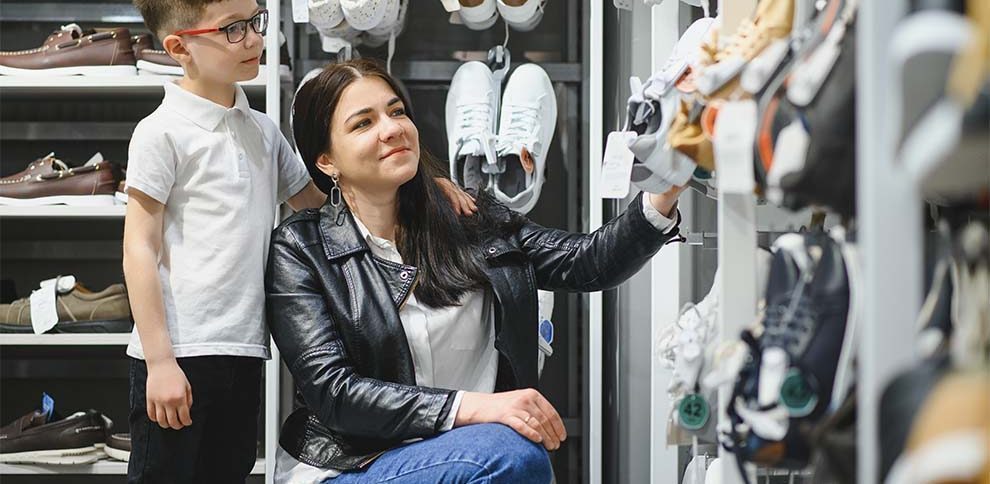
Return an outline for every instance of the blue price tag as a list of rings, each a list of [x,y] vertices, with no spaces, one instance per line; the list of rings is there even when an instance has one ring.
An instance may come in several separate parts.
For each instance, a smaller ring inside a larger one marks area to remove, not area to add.
[[[554,328],[552,322],[546,319],[540,320],[539,331],[540,337],[549,344],[553,344],[554,332]]]
[[[50,421],[52,417],[54,410],[55,402],[54,404],[54,399],[47,394],[43,392],[42,401],[42,412],[46,417],[46,422]]]

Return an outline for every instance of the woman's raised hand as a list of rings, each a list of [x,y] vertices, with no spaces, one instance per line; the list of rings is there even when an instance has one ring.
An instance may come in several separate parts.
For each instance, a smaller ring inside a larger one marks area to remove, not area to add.
[[[555,409],[536,389],[526,389],[490,394],[486,393],[464,392],[455,420],[454,427],[483,423],[502,423],[534,442],[543,444],[546,449],[551,451],[559,448],[561,442],[566,439],[566,432],[561,418]]]

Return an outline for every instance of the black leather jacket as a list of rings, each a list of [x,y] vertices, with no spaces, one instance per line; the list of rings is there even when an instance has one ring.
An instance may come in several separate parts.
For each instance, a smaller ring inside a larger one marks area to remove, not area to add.
[[[283,425],[279,444],[301,463],[344,471],[362,467],[403,440],[435,435],[449,413],[456,391],[417,386],[411,354],[398,313],[415,282],[418,268],[373,257],[344,203],[338,209],[326,203],[320,210],[310,209],[295,214],[278,227],[272,236],[266,277],[267,319],[274,339],[306,405],[292,413]],[[539,226],[498,206],[494,218],[512,229],[481,238],[485,272],[495,296],[495,347],[499,353],[496,392],[537,386],[537,290],[589,292],[615,287],[639,270],[662,246],[677,234],[676,228],[663,235],[644,218],[641,194],[624,213],[591,234],[575,234]]]

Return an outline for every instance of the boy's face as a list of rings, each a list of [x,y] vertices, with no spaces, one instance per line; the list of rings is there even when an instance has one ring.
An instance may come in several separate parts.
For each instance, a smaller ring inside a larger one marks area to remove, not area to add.
[[[180,56],[178,60],[182,64],[188,75],[210,82],[221,83],[231,83],[253,79],[258,75],[260,57],[264,48],[264,38],[247,25],[245,38],[237,43],[230,43],[225,32],[214,32],[198,35],[184,35],[179,37],[189,56]],[[223,27],[240,20],[248,20],[261,10],[255,0],[226,0],[221,2],[208,4],[200,21],[189,29],[207,29]]]

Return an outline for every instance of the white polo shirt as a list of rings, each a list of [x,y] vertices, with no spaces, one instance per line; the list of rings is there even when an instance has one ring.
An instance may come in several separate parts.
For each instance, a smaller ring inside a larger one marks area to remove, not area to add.
[[[164,204],[163,237],[158,269],[163,295],[166,323],[176,357],[227,355],[270,358],[269,338],[264,315],[264,276],[271,232],[274,226],[277,206],[304,188],[311,178],[276,125],[265,114],[252,110],[242,89],[237,87],[234,107],[228,108],[189,92],[174,83],[166,83],[162,105],[137,125],[128,150],[127,191],[137,190]],[[143,360],[143,350],[135,327],[126,354]]]

